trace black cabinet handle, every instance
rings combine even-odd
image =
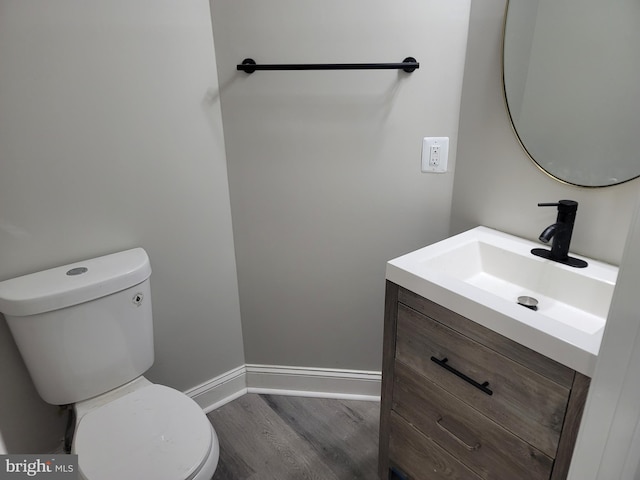
[[[448,360],[446,357],[440,360],[433,356],[432,355],[431,360],[443,368],[454,374],[465,381],[469,383],[483,392],[488,395],[492,395],[493,391],[488,388],[489,383],[490,382],[486,381],[482,383],[477,382],[466,375],[447,364]]]

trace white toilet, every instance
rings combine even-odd
[[[191,398],[176,390],[152,383],[142,376],[154,362],[152,313],[149,283],[151,270],[148,256],[141,247],[0,282],[0,310],[5,317],[39,394],[47,403],[59,405],[75,404],[76,422],[71,453],[78,453],[80,479],[92,480],[210,480],[217,466],[219,451],[217,436],[202,409]]]

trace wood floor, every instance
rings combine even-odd
[[[324,399],[303,397],[247,394],[208,414],[220,440],[220,459],[213,480],[346,480],[356,479],[372,480],[377,478],[379,403],[366,401]]]

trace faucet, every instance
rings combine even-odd
[[[583,268],[588,265],[586,261],[568,256],[569,248],[578,206],[578,202],[571,200],[561,200],[556,203],[538,203],[538,207],[558,207],[558,211],[557,218],[555,223],[545,228],[539,237],[540,242],[547,244],[552,240],[551,250],[540,248],[531,249],[531,253],[537,256],[578,268]]]

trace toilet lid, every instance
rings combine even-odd
[[[91,480],[138,480],[143,479],[166,480],[187,480],[198,471],[210,452],[212,441],[211,426],[201,408],[190,398],[178,391],[161,385],[149,385],[126,395],[88,413],[81,419],[75,434],[74,443],[75,451],[78,455],[79,469],[83,476]]]

